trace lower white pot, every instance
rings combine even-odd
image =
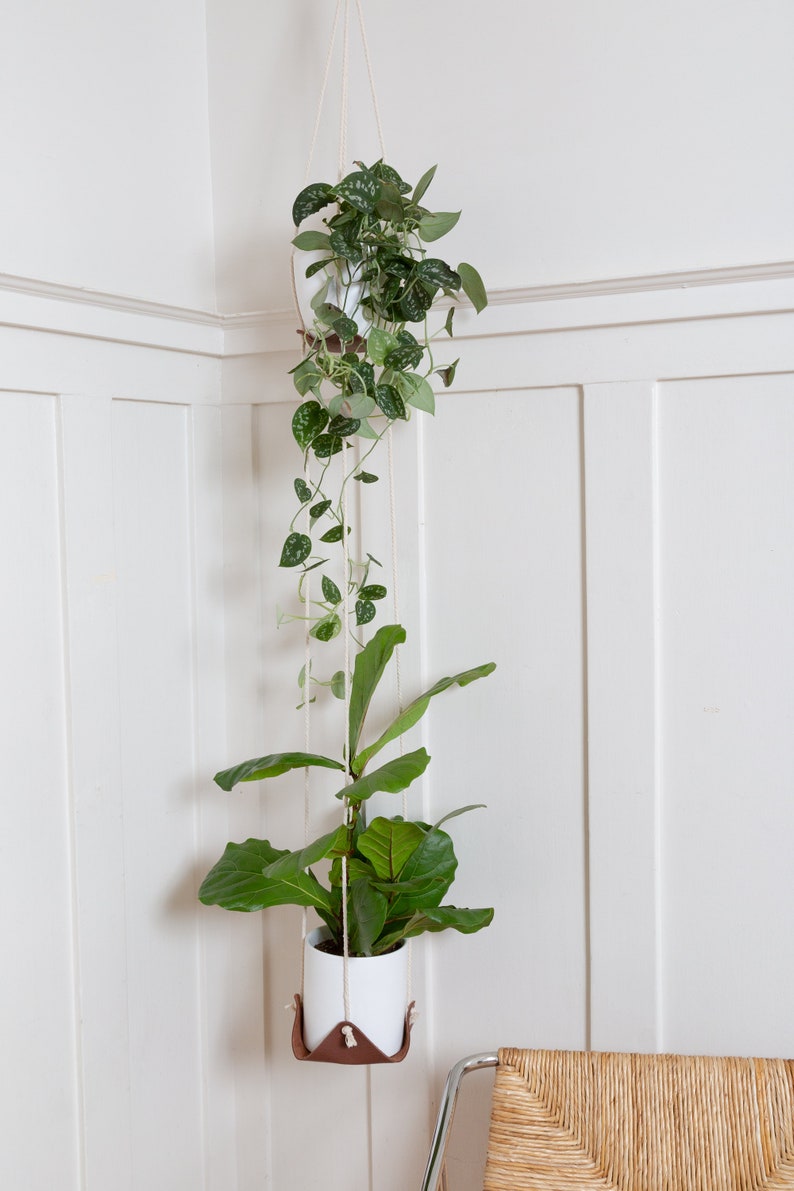
[[[386,1056],[394,1055],[402,1047],[407,1003],[408,949],[402,944],[387,955],[348,958],[349,1018]],[[329,938],[331,934],[325,926],[309,932],[305,941],[304,993],[303,998],[304,1022],[304,1042],[309,1051],[314,1050],[334,1027],[346,1019],[344,1000],[344,958],[317,950],[316,944]]]

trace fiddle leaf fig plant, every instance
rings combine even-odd
[[[346,783],[335,794],[348,807],[344,824],[297,850],[279,849],[268,840],[250,839],[241,844],[231,843],[204,879],[199,892],[200,901],[236,911],[253,911],[286,904],[314,908],[330,932],[331,944],[341,955],[343,948],[343,896],[346,887],[349,954],[370,957],[390,951],[405,939],[451,928],[468,935],[490,924],[494,909],[464,909],[443,902],[455,876],[457,865],[452,839],[441,825],[454,816],[479,808],[481,803],[460,808],[435,824],[378,815],[366,824],[364,806],[375,793],[400,794],[425,772],[431,758],[423,747],[395,758],[366,773],[370,760],[420,720],[433,697],[454,686],[463,687],[493,672],[493,662],[442,679],[407,706],[380,735],[368,744],[362,742],[370,703],[396,647],[405,641],[405,630],[397,624],[381,627],[356,657],[350,692],[346,742],[342,759],[299,752],[276,753],[243,762],[216,775],[215,782],[227,792],[239,783],[277,777],[291,770],[311,766],[344,772]],[[312,870],[323,861],[327,874],[324,882]]]
[[[436,364],[432,342],[439,333],[452,337],[455,308],[464,295],[479,313],[487,304],[486,289],[475,267],[463,261],[454,268],[427,249],[456,226],[461,212],[435,212],[423,204],[437,169],[433,165],[413,187],[381,159],[369,168],[358,161],[356,170],[336,184],[312,183],[295,198],[292,215],[296,228],[321,215],[321,227],[299,229],[292,243],[299,254],[310,254],[304,273],[316,288],[310,304],[313,317],[304,334],[305,356],[291,372],[301,402],[292,419],[292,434],[304,458],[304,473],[292,482],[298,504],[283,544],[279,566],[300,569],[297,593],[302,612],[281,615],[280,621],[310,618],[312,638],[327,643],[348,630],[360,646],[359,629],[376,619],[388,588],[376,575],[381,563],[368,551],[359,559],[349,556],[345,575],[343,544],[352,527],[345,525],[345,497],[355,481],[360,494],[380,479],[370,460],[392,424],[408,421],[416,411],[435,414],[434,385],[451,386],[459,363]],[[323,685],[342,698],[344,685],[303,673],[300,683],[303,698],[313,698],[308,689]],[[449,306],[445,324],[431,335],[427,316],[439,305]],[[321,589],[305,604],[305,576],[321,568]]]

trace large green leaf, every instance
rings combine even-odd
[[[349,911],[349,923],[350,953],[359,956],[368,956],[372,954],[374,944],[385,924],[389,900],[365,879],[352,880],[350,888]]]
[[[349,756],[355,755],[364,721],[374,692],[397,645],[404,643],[406,636],[405,629],[399,625],[387,625],[381,627],[372,639],[356,657],[350,695],[350,705],[348,737],[349,741]],[[362,765],[353,769],[357,775],[361,773]]]
[[[360,773],[371,758],[387,744],[407,731],[424,715],[430,701],[436,695],[454,685],[462,687],[493,672],[496,663],[488,663],[453,676],[442,678],[431,688],[422,694],[404,709],[386,730],[375,742],[353,758],[352,767],[354,773]]]
[[[341,799],[346,797],[355,801],[363,801],[378,792],[397,793],[405,789],[424,772],[431,759],[423,747],[413,752],[392,760],[371,773],[360,778],[337,793],[336,797]]]
[[[334,187],[333,193],[351,205],[357,210],[368,214],[373,211],[380,195],[381,189],[381,183],[375,176],[368,171],[359,171],[346,176],[343,180]]]
[[[357,839],[357,851],[371,862],[378,877],[386,881],[394,881],[398,878],[413,854],[421,845],[427,834],[415,823],[398,819],[390,819],[378,816]]]
[[[286,854],[273,848],[268,841],[250,839],[241,844],[228,843],[223,855],[206,876],[199,890],[199,898],[205,904],[217,904],[225,909],[250,912],[277,905],[291,904],[315,908],[322,912],[329,912],[332,907],[330,894],[311,873],[300,872],[283,879],[266,877],[263,870]]]
[[[418,225],[418,235],[424,242],[432,242],[447,234],[458,222],[461,212],[447,212],[429,213],[422,217]]]
[[[293,415],[292,422],[292,429],[293,435],[301,450],[305,451],[312,442],[323,430],[329,419],[327,411],[316,400],[309,400],[300,405]],[[306,373],[306,380],[310,377],[312,373]]]
[[[295,226],[299,226],[302,221],[310,215],[315,213],[332,201],[332,189],[328,184],[320,183],[314,183],[302,190],[295,200],[292,211],[293,222]]]
[[[477,270],[469,264],[462,262],[458,267],[462,288],[478,313],[488,305],[487,293],[481,277]]]
[[[447,833],[438,829],[433,829],[425,833],[422,840],[406,862],[400,875],[402,881],[406,882],[406,887],[393,898],[390,908],[390,917],[401,917],[417,910],[439,905],[453,882],[457,864],[452,839]]]
[[[230,791],[240,781],[255,781],[278,776],[290,770],[307,767],[322,767],[344,771],[344,764],[322,755],[295,752],[273,754],[245,761],[237,765],[216,774],[214,780],[223,790]]]
[[[494,914],[493,908],[477,909],[462,909],[452,906],[437,906],[418,911],[408,919],[394,925],[378,939],[375,953],[382,953],[389,950],[402,940],[414,937],[426,932],[438,932],[451,928],[465,934],[472,934],[490,925]]]

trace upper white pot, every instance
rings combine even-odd
[[[366,336],[371,326],[361,305],[361,301],[366,291],[359,279],[362,265],[353,268],[350,284],[345,285],[337,275],[335,270],[320,270],[308,279],[305,275],[306,268],[328,256],[326,251],[320,249],[308,251],[296,250],[293,256],[293,271],[299,308],[305,327],[310,330],[316,317],[310,303],[330,279],[326,301],[340,308],[346,316],[357,321],[360,336]],[[314,219],[307,219],[301,226],[302,230],[326,230],[317,215]]]
[[[396,950],[385,955],[368,957],[353,957],[348,959],[348,972],[350,1019],[384,1054],[391,1056],[399,1051],[403,1042],[404,1026],[408,1000],[408,948],[401,944]],[[310,931],[305,940],[304,998],[304,1042],[309,1051],[314,1050],[334,1027],[345,1020],[344,993],[344,958],[317,950],[316,944],[331,937],[326,926]]]

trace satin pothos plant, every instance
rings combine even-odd
[[[363,493],[379,480],[378,447],[391,426],[408,422],[415,413],[435,414],[435,386],[450,387],[460,360],[441,365],[434,357],[434,339],[452,335],[456,305],[465,296],[478,313],[488,304],[485,288],[477,270],[465,261],[454,267],[434,254],[433,244],[456,226],[461,211],[432,211],[424,204],[437,167],[430,168],[414,187],[382,160],[369,167],[362,164],[336,184],[312,183],[296,197],[292,214],[296,228],[313,221],[322,225],[300,230],[293,241],[300,270],[314,291],[311,301],[312,317],[304,332],[304,357],[291,373],[301,401],[292,418],[292,434],[303,457],[304,473],[292,482],[298,504],[283,543],[279,566],[297,569],[299,611],[280,613],[280,621],[309,619],[311,637],[323,644],[348,631],[360,646],[360,629],[375,619],[389,591],[380,574],[383,543],[362,544],[358,557],[348,552],[346,572],[342,542],[352,528],[345,524],[345,499],[353,486]],[[344,674],[338,671],[324,679],[301,670],[299,681],[303,698],[314,698],[318,687],[329,687],[337,697],[344,698]],[[431,333],[427,317],[440,306],[447,316]],[[306,601],[305,578],[310,571],[320,572]]]
[[[373,956],[389,952],[405,939],[450,928],[469,935],[487,926],[493,918],[493,908],[460,908],[443,903],[458,868],[452,840],[441,826],[453,817],[480,807],[481,803],[458,808],[433,825],[419,820],[379,816],[366,823],[364,807],[373,793],[399,794],[424,773],[431,759],[423,747],[368,769],[370,761],[422,719],[432,698],[453,687],[463,687],[493,672],[492,662],[440,680],[406,706],[380,735],[365,744],[364,729],[372,698],[396,647],[405,641],[405,630],[397,624],[381,627],[356,657],[350,691],[347,736],[341,759],[299,752],[276,753],[249,760],[216,775],[216,783],[227,792],[240,782],[274,779],[293,769],[316,767],[346,773],[346,783],[335,794],[347,807],[344,824],[297,850],[279,848],[269,840],[249,839],[241,844],[229,843],[224,853],[205,878],[199,892],[200,901],[235,911],[254,911],[287,904],[313,908],[330,931],[330,945],[341,955],[344,935],[343,901],[347,890],[347,928],[350,956]],[[324,879],[313,871],[322,864]]]

